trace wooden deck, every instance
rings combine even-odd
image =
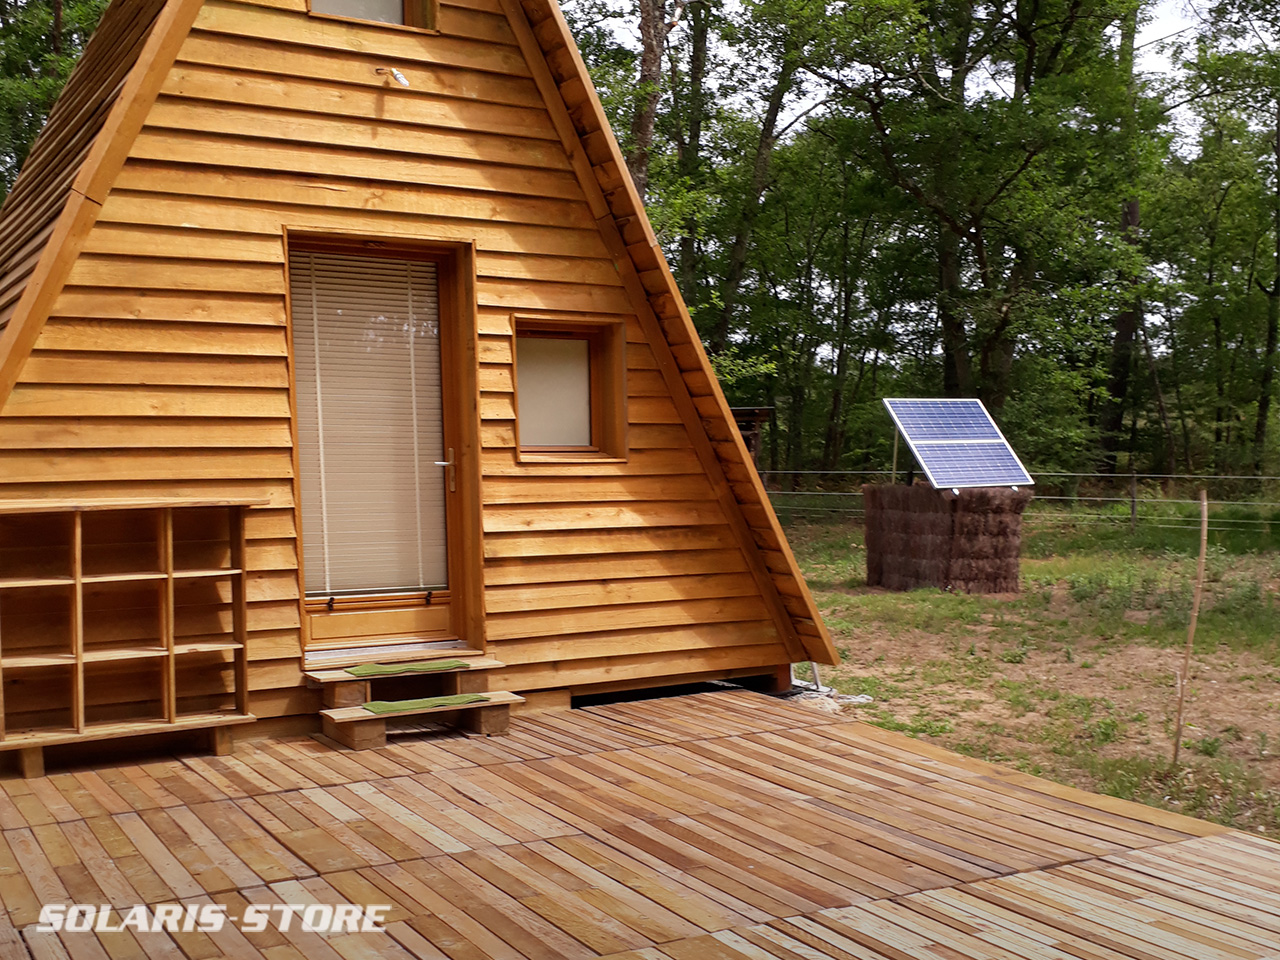
[[[727,960],[1109,958],[1224,960],[1280,957],[1280,845],[1156,810],[1080,792],[959,756],[896,734],[748,693],[726,692],[519,718],[505,739],[402,739],[381,750],[351,754],[306,738],[241,745],[234,754],[95,768],[0,784],[0,893],[6,913],[0,957],[323,960],[381,958]],[[385,903],[393,906],[385,932],[322,936],[298,931],[149,934],[39,934],[33,928],[42,902],[153,904],[176,901],[225,903],[233,915],[247,903]]]

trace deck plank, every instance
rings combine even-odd
[[[738,690],[515,717],[509,738],[431,737],[421,728],[393,735],[386,748],[352,753],[315,736],[240,744],[231,756],[160,759],[0,783],[0,957],[282,960],[591,960],[1272,960],[1280,955],[1280,845],[1185,817],[1057,785],[844,718]],[[43,902],[108,903],[118,909],[179,901],[223,904],[236,915],[249,904],[388,904],[384,933],[241,932],[232,924],[217,932],[40,934],[33,927]]]

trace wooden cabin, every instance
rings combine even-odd
[[[47,744],[201,727],[261,736],[319,728],[318,710],[351,706],[363,692],[326,682],[325,672],[354,664],[461,659],[468,669],[436,693],[500,692],[527,706],[567,706],[572,695],[748,676],[785,684],[792,661],[838,661],[643,210],[561,11],[549,0],[118,0],[109,7],[0,213],[0,749],[22,749],[33,770]]]

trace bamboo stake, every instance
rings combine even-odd
[[[1200,492],[1201,518],[1201,528],[1200,547],[1191,614],[1182,667],[1178,680],[1178,692],[1175,733],[1172,763],[1178,765],[1182,737],[1185,696],[1189,681],[1193,644],[1202,597],[1207,548],[1208,513],[1207,492],[1203,488]]]
[[[1137,525],[1137,478],[1136,471],[1131,473],[1130,484],[1130,530],[1131,534],[1136,533]]]

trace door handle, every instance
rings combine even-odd
[[[448,459],[444,461],[434,461],[436,466],[447,468],[448,488],[450,492],[456,492],[456,466],[454,454],[454,448],[448,448]]]

